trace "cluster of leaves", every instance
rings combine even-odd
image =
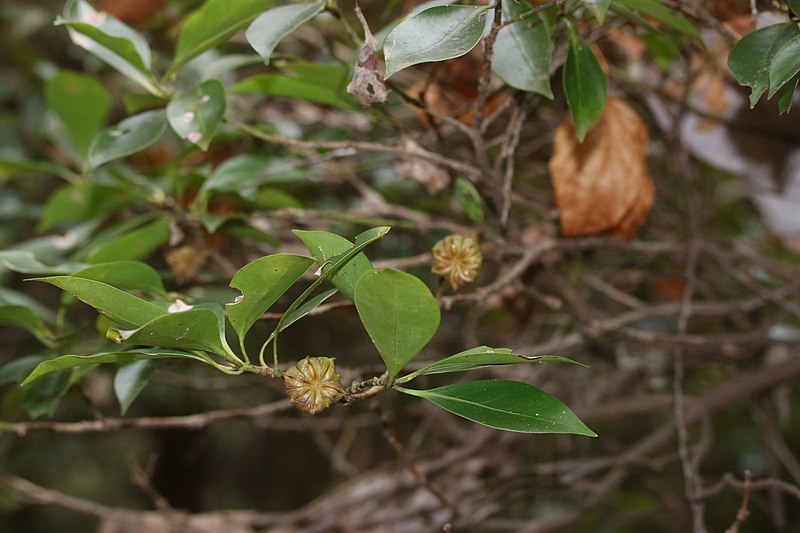
[[[260,73],[232,83],[228,75],[237,69],[271,61],[280,40],[327,11],[341,16],[334,4],[322,0],[265,8],[264,2],[251,0],[209,0],[187,17],[179,32],[173,59],[157,74],[149,44],[142,34],[83,0],[69,0],[56,24],[66,27],[72,42],[112,67],[146,92],[124,95],[129,117],[104,130],[111,107],[109,92],[93,77],[62,70],[46,81],[45,98],[60,127],[54,138],[72,165],[6,158],[2,166],[13,171],[54,173],[70,182],[49,197],[38,228],[48,230],[81,220],[66,236],[24,243],[0,253],[4,266],[29,275],[59,274],[38,279],[61,288],[99,310],[108,322],[101,325],[110,340],[144,348],[67,355],[37,363],[26,384],[66,367],[76,369],[59,390],[64,391],[94,365],[111,362],[129,364],[118,375],[117,392],[125,409],[146,383],[154,359],[176,357],[197,360],[227,373],[268,373],[279,376],[277,344],[279,333],[338,291],[353,302],[388,371],[388,385],[400,391],[425,398],[457,414],[496,428],[593,434],[557,400],[525,384],[500,381],[465,383],[424,391],[400,386],[419,376],[504,364],[561,359],[529,359],[504,349],[474,348],[402,377],[400,372],[433,336],[439,326],[439,308],[424,283],[407,273],[374,269],[360,250],[389,231],[381,227],[360,234],[353,245],[338,235],[319,232],[297,232],[314,258],[282,254],[266,256],[241,268],[230,282],[244,297],[227,308],[227,317],[239,340],[240,354],[227,344],[225,310],[218,304],[199,302],[187,309],[175,308],[157,272],[140,261],[170,240],[170,217],[152,210],[98,232],[103,217],[134,204],[164,205],[176,191],[140,177],[123,159],[152,147],[169,129],[187,144],[183,157],[197,149],[208,150],[228,124],[234,131],[269,140],[271,131],[246,126],[229,106],[231,95],[246,94],[295,98],[347,110],[359,110],[346,87],[352,65],[296,62],[281,63],[279,72]],[[608,98],[608,78],[583,29],[588,21],[602,22],[611,11],[677,47],[699,35],[691,23],[656,0],[583,0],[548,3],[538,7],[515,1],[502,1],[496,14],[491,6],[451,5],[438,1],[425,3],[407,17],[376,33],[386,64],[384,80],[419,63],[442,61],[466,55],[488,35],[495,35],[493,72],[509,86],[553,99],[551,83],[556,36],[565,34],[567,47],[562,86],[574,125],[565,134],[581,143],[601,120]],[[241,214],[216,213],[208,207],[216,195],[234,194],[251,201],[255,207],[296,204],[290,196],[264,198],[265,185],[297,180],[295,160],[239,153],[215,168],[204,166],[180,175],[179,194],[199,183],[188,208],[208,232],[239,231],[273,244],[276,236],[243,222]],[[771,96],[782,89],[793,94],[798,77],[796,24],[789,23],[760,30],[743,39],[731,55],[731,66],[741,82],[753,86],[754,103],[769,85]],[[0,319],[28,329],[46,346],[57,349],[62,319],[23,294],[4,289]],[[320,268],[320,277],[289,307],[259,353],[259,365],[251,363],[243,340],[251,327],[307,270],[314,260]],[[482,220],[477,190],[462,178],[454,190],[473,220]],[[221,55],[214,50],[242,29],[255,54]],[[642,184],[637,217],[652,204],[652,188],[644,170]],[[328,279],[337,288],[312,296],[315,289]],[[273,343],[273,367],[265,364],[265,347]],[[62,253],[79,244],[83,245],[65,263]],[[622,235],[632,231],[616,216]],[[633,212],[627,203],[620,211]],[[147,300],[129,291],[147,294]]]
[[[800,30],[796,20],[760,28],[744,36],[731,50],[727,63],[740,85],[751,87],[750,104],[752,109],[766,91],[769,100],[778,94],[778,108],[780,113],[787,113],[791,108],[800,79]],[[788,5],[794,17],[800,17],[800,3],[796,0],[789,0]]]

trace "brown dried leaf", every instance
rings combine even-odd
[[[609,97],[603,114],[582,143],[578,142],[571,119],[567,118],[557,129],[554,140],[554,152],[548,164],[555,192],[556,202],[560,215],[562,233],[566,236],[573,236],[606,232],[617,238],[628,239],[633,237],[652,206],[655,190],[647,166],[647,150],[648,134],[646,124],[633,109],[621,100]]]
[[[377,43],[358,5],[356,5],[355,12],[362,25],[365,35],[365,40],[359,52],[358,60],[354,68],[353,78],[346,88],[347,92],[355,97],[359,104],[366,107],[374,103],[382,103],[387,101],[389,92],[383,83],[382,76],[378,73],[377,50]]]

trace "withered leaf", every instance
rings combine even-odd
[[[389,92],[384,84],[382,75],[378,73],[377,50],[377,42],[370,30],[359,6],[355,5],[355,12],[361,23],[365,34],[365,40],[359,52],[358,59],[354,69],[353,77],[346,89],[348,93],[354,96],[360,105],[368,106],[374,103],[382,103],[387,101]]]
[[[633,109],[621,100],[610,97],[600,118],[588,133],[583,143],[579,143],[572,122],[569,117],[558,127],[554,139],[554,153],[548,163],[560,217],[562,234],[572,236],[609,232],[615,238],[630,239],[635,235],[653,204],[655,190],[647,165],[648,132],[645,123]]]

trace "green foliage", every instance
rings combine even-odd
[[[426,285],[413,275],[389,269],[366,271],[360,278],[356,287],[354,300],[362,322],[387,367],[390,378],[396,376],[417,354],[431,339],[439,327],[440,315],[438,304]]]
[[[592,437],[598,436],[580,421],[564,404],[554,397],[530,385],[516,381],[494,380],[481,380],[450,385],[428,390],[416,390],[401,388],[401,392],[426,399],[452,413],[478,423],[492,428],[525,433],[568,433]]]
[[[277,7],[266,11],[253,21],[247,29],[246,34],[247,41],[263,60],[265,64],[269,64],[273,52],[280,41],[317,15],[324,9],[325,0],[318,0],[313,2],[296,4]]]
[[[166,115],[170,125],[175,133],[180,137],[198,146],[203,150],[207,150],[220,124],[226,108],[225,89],[218,80],[208,80],[200,85],[177,95],[170,101],[166,108]]]
[[[554,98],[550,84],[553,44],[551,21],[545,14],[539,14],[519,22],[509,23],[528,11],[524,3],[504,2],[502,6],[502,21],[508,25],[499,31],[495,44],[496,57],[492,64],[493,71],[507,84],[517,89],[538,93],[552,100]]]
[[[478,44],[486,26],[487,7],[473,6],[445,5],[431,7],[410,16],[395,27],[386,38],[383,51],[386,63],[385,79],[406,68],[421,63],[457,58],[467,53]]]
[[[156,110],[144,112],[127,118],[116,125],[100,132],[94,139],[90,147],[89,156],[89,168],[95,169],[104,164],[142,151],[156,142],[162,135],[166,129],[167,124],[164,110]]]
[[[182,66],[190,60],[205,51],[229,39],[234,33],[243,28],[262,12],[270,3],[263,0],[209,0],[198,9],[187,17],[178,37],[174,60],[167,74],[173,74]]]
[[[752,89],[750,99],[750,108],[754,107],[764,92],[770,87],[773,62],[781,49],[795,37],[800,34],[800,30],[795,23],[785,23],[765,27],[745,35],[731,50],[728,60],[728,65],[739,83]],[[775,66],[775,82],[782,81],[781,86],[789,80],[782,80],[791,69],[791,60],[780,59],[783,66]],[[780,87],[770,88],[770,96],[776,92]]]
[[[563,71],[563,82],[565,95],[569,105],[578,139],[582,142],[591,126],[595,123],[602,113],[607,99],[608,83],[605,75],[599,62],[587,44],[581,41],[575,29],[570,26],[569,31],[569,49]]]

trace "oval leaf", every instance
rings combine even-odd
[[[521,90],[539,93],[548,98],[554,99],[550,85],[550,72],[553,49],[553,42],[547,17],[543,13],[503,27],[499,32],[496,39],[492,64],[493,71],[508,85]],[[504,21],[515,18],[531,9],[523,3],[503,2],[502,12]]]
[[[121,330],[114,328],[108,330],[107,337],[119,343],[123,342],[136,345],[172,347],[188,350],[202,350],[211,352],[229,360],[236,359],[224,337],[224,317],[220,306],[209,304],[202,307],[198,306],[185,311],[166,314],[154,319],[137,329],[131,330]]]
[[[419,12],[405,19],[391,31],[384,42],[384,53],[386,64],[385,79],[410,66],[421,63],[451,59],[464,55],[477,45],[483,34],[486,24],[486,13],[489,8],[484,6],[445,5],[432,7]]]
[[[42,377],[59,370],[79,367],[94,366],[105,363],[125,363],[142,360],[170,358],[187,358],[208,363],[206,358],[194,354],[182,352],[163,350],[132,350],[125,352],[116,352],[100,353],[86,356],[78,355],[65,355],[39,363],[20,386],[26,385]]]
[[[659,0],[615,0],[615,3],[639,13],[663,24],[664,26],[685,34],[695,39],[700,39],[700,34],[696,27],[684,17],[678,14],[678,10],[666,6]]]
[[[53,110],[63,124],[79,162],[84,162],[88,156],[88,150],[93,138],[105,123],[111,104],[111,99],[104,87],[95,78],[70,71],[61,70],[45,84],[45,94],[48,107]]]
[[[224,87],[218,80],[208,80],[199,86],[181,93],[171,100],[166,108],[167,118],[172,128],[178,136],[198,146],[203,150],[207,150],[210,143],[216,133],[226,108],[226,100]]]
[[[166,313],[159,308],[146,301],[105,283],[89,279],[67,276],[55,276],[51,277],[35,278],[31,281],[42,281],[56,286],[73,294],[75,297],[93,307],[114,322],[125,327],[139,327]]]
[[[142,151],[157,141],[166,129],[165,115],[163,110],[156,110],[142,113],[126,118],[115,126],[104,130],[95,137],[90,148],[89,159],[89,166],[94,169],[105,163]]]
[[[139,360],[124,365],[119,368],[115,375],[114,382],[114,391],[120,405],[121,413],[124,415],[132,403],[140,393],[149,381],[150,376],[155,368],[155,363],[151,360]]]
[[[565,95],[571,112],[576,133],[579,141],[583,142],[586,133],[602,113],[606,102],[608,86],[606,77],[599,62],[587,44],[581,41],[574,29],[570,26],[570,40],[568,53],[563,69],[563,82]]]
[[[147,264],[136,261],[116,261],[90,266],[74,273],[73,277],[89,279],[102,282],[117,288],[127,290],[138,290],[161,295],[166,293],[161,279],[157,271]]]
[[[424,347],[437,331],[440,320],[440,310],[437,302],[426,285],[418,278],[410,274],[390,269],[370,270],[363,275],[356,286],[355,303],[360,317],[372,341],[384,361],[391,376],[395,376]]]
[[[33,274],[37,275],[46,274],[63,274],[68,275],[87,266],[82,263],[65,263],[58,265],[46,265],[40,262],[31,251],[25,250],[6,250],[0,252],[0,264],[12,271],[27,274]]]
[[[771,61],[769,71],[769,80],[770,86],[768,98],[772,98],[773,95],[800,72],[800,35],[797,35],[788,41],[780,48]]]
[[[96,11],[87,1],[80,0],[66,2],[63,18],[58,18],[55,23],[66,25],[69,29],[69,34],[73,43],[99,58],[153,94],[162,94],[150,70],[151,56],[149,45],[142,35],[106,12]]]
[[[263,60],[265,64],[269,63],[272,52],[280,41],[294,31],[300,26],[314,17],[321,12],[325,5],[325,0],[318,0],[314,2],[283,6],[266,11],[251,23],[246,32],[247,41]]]
[[[485,346],[481,346],[464,351],[441,360],[398,379],[396,383],[406,383],[420,376],[427,375],[465,371],[499,365],[503,365],[527,363],[562,362],[586,366],[567,357],[547,355],[539,356],[526,356],[513,353],[512,349],[504,348],[492,348]]]
[[[294,234],[301,239],[313,257],[316,263],[320,266],[332,261],[353,248],[353,243],[343,237],[329,232],[317,231],[293,230]],[[346,264],[330,279],[334,286],[346,297],[352,301],[354,297],[356,284],[361,276],[372,269],[372,265],[366,255],[359,253]]]
[[[202,7],[193,12],[186,20],[179,34],[174,61],[167,74],[170,75],[187,62],[204,51],[225,41],[253,20],[270,2],[266,0],[207,0]]]
[[[401,392],[426,399],[452,413],[472,421],[492,428],[523,433],[547,433],[574,434],[594,437],[598,436],[582,422],[569,408],[556,398],[532,386],[522,382],[501,380],[487,380],[461,383],[428,390],[414,390],[397,387]]]
[[[313,260],[304,256],[287,254],[277,254],[260,258],[242,267],[233,277],[230,286],[239,290],[242,294],[235,302],[227,305],[227,310],[230,321],[240,340],[243,340],[247,332],[263,313],[269,309],[302,275],[312,264]]]
[[[740,85],[751,87],[750,108],[754,107],[762,95],[767,89],[770,83],[770,64],[777,53],[787,42],[800,33],[795,23],[788,23],[773,25],[757,30],[746,35],[732,47],[728,59],[728,65]]]
[[[275,74],[261,74],[246,79],[231,87],[231,92],[242,92],[253,93],[270,96],[289,98],[296,98],[349,110],[354,108],[354,104],[339,87],[330,85],[324,80],[311,79],[300,77],[295,75],[291,76]]]
[[[86,261],[91,264],[96,264],[117,261],[137,261],[145,258],[160,246],[168,242],[170,237],[170,233],[167,218],[162,218],[142,227],[126,233],[122,236],[89,248]]]

